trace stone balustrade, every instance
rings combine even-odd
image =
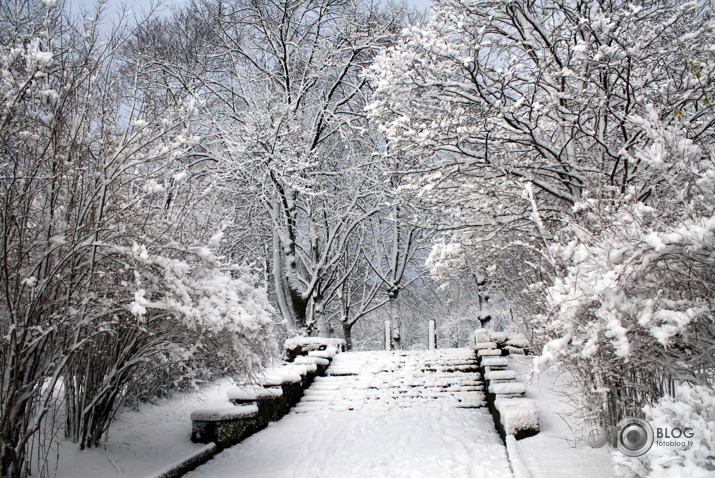
[[[505,438],[510,435],[517,439],[523,438],[534,435],[539,432],[538,414],[533,401],[525,397],[527,385],[517,380],[516,372],[508,369],[508,359],[502,355],[523,354],[528,352],[528,343],[524,337],[512,336],[504,332],[493,332],[482,329],[477,329],[474,334],[475,343],[474,348],[478,357],[482,374],[486,383],[487,393],[487,403],[493,416],[498,432]]]
[[[301,398],[305,389],[312,383],[316,376],[323,376],[334,355],[343,348],[333,339],[323,339],[322,347],[319,338],[301,338],[290,341],[293,361],[271,371],[259,378],[258,383],[228,389],[226,407],[196,410],[191,414],[192,424],[192,441],[198,443],[215,443],[220,450],[235,444],[284,416]],[[306,341],[305,347],[299,345]]]

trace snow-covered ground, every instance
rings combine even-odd
[[[491,416],[486,408],[459,408],[473,405],[460,400],[465,393],[480,395],[476,390],[468,392],[467,382],[448,388],[442,396],[429,386],[441,386],[443,372],[433,360],[427,379],[422,378],[423,372],[405,355],[391,366],[385,352],[357,354],[338,354],[334,369],[350,375],[321,379],[311,389],[310,398],[284,418],[222,453],[187,476],[197,478],[242,476],[246,478],[335,477],[387,478],[398,477],[442,477],[446,478],[491,477],[507,478],[512,476],[505,448],[494,428]],[[191,423],[189,416],[193,409],[226,406],[226,392],[234,385],[226,379],[205,387],[202,394],[182,394],[122,415],[113,427],[105,448],[80,451],[73,444],[63,443],[55,476],[62,478],[116,478],[145,477],[201,449],[202,445],[190,443]],[[564,376],[545,374],[528,383],[527,396],[536,401],[542,433],[517,442],[518,453],[534,478],[557,478],[562,477],[605,478],[614,476],[608,449],[591,449],[581,440],[574,443],[574,433],[562,416],[569,411],[559,387],[565,386]],[[532,358],[511,356],[508,367],[516,370],[520,381],[526,382]],[[403,388],[409,390],[421,380],[425,385],[424,400],[400,393]],[[362,357],[361,374],[355,375],[349,357]],[[454,360],[459,361],[459,352],[444,352]],[[401,372],[389,381],[387,373],[397,370]],[[465,375],[457,373],[453,378],[459,382]],[[348,403],[353,396],[355,404]]]
[[[130,411],[122,414],[112,426],[104,447],[80,451],[77,445],[70,442],[60,443],[60,454],[55,476],[61,478],[143,478],[200,450],[204,445],[191,443],[190,439],[192,426],[190,416],[192,409],[226,406],[227,401],[226,392],[234,386],[232,381],[223,379],[207,386],[199,393],[178,394],[171,398],[159,401],[154,405],[146,405],[138,411]]]
[[[476,373],[472,350],[446,349],[433,352],[356,352],[337,355],[328,370],[329,376],[317,380],[294,411],[283,419],[221,454],[188,476],[194,478],[214,478],[236,476],[256,478],[329,477],[354,478],[449,478],[510,478],[511,472],[505,448],[496,431],[489,410],[483,406],[483,384]]]
[[[533,478],[610,478],[615,476],[608,447],[594,449],[587,445],[582,438],[582,433],[574,424],[569,422],[568,415],[573,412],[566,400],[565,393],[576,393],[568,384],[566,375],[547,371],[536,376],[528,384],[528,376],[532,369],[532,356],[510,356],[508,367],[517,371],[517,380],[527,383],[527,397],[534,400],[539,414],[540,434],[517,441],[518,452]]]
[[[186,477],[189,478],[221,478],[230,477],[263,478],[330,478],[426,478],[443,477],[466,478],[510,478],[511,474],[504,447],[495,431],[491,417],[486,409],[459,409],[451,407],[416,406],[409,408],[336,412],[293,413],[232,448],[225,451]]]

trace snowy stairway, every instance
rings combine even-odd
[[[378,410],[389,408],[406,408],[425,405],[447,406],[457,408],[479,408],[485,406],[484,384],[477,365],[474,349],[442,349],[433,351],[363,352],[350,352],[336,355],[325,377],[317,377],[293,411],[299,413],[322,411]]]
[[[476,366],[476,352],[472,349],[444,349],[435,351],[399,352],[352,352],[336,354],[324,377],[316,377],[299,402],[286,416],[232,448],[228,449],[190,475],[195,478],[260,477],[414,478],[419,477],[460,478],[512,478],[506,450],[494,426],[492,415],[487,407],[482,377]]]

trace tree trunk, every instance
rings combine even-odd
[[[288,328],[295,329],[295,321],[288,305],[288,301],[286,297],[286,290],[284,284],[282,265],[281,243],[278,232],[274,230],[272,239],[273,255],[272,273],[273,275],[274,285],[279,311]],[[277,211],[278,206],[277,201],[274,205],[274,210]]]
[[[397,302],[399,291],[398,287],[392,287],[388,289],[389,307],[389,314],[392,325],[392,350],[401,350],[401,337],[402,333],[401,328],[401,321],[399,315],[398,306]]]
[[[346,345],[346,351],[351,351],[353,348],[352,330],[354,323],[347,321],[341,321],[343,335]]]

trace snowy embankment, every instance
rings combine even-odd
[[[205,387],[199,392],[178,394],[168,399],[160,400],[155,404],[147,404],[137,411],[130,411],[121,415],[113,425],[104,447],[80,451],[77,445],[68,441],[61,443],[56,477],[61,478],[143,478],[165,469],[173,464],[201,451],[207,445],[191,443],[190,439],[192,427],[190,415],[192,411],[198,408],[218,408],[227,404],[227,391],[234,387],[233,381],[222,379]]]
[[[573,411],[568,402],[567,395],[574,390],[570,387],[566,376],[547,371],[535,376],[530,384],[527,376],[533,369],[531,356],[513,356],[509,357],[509,368],[516,371],[518,380],[527,384],[526,396],[534,401],[539,414],[540,433],[535,436],[512,442],[512,447],[516,448],[522,463],[528,470],[532,478],[611,478],[615,476],[609,448],[605,447],[598,449],[591,448],[584,440],[582,435],[588,431],[579,430],[569,416]]]

